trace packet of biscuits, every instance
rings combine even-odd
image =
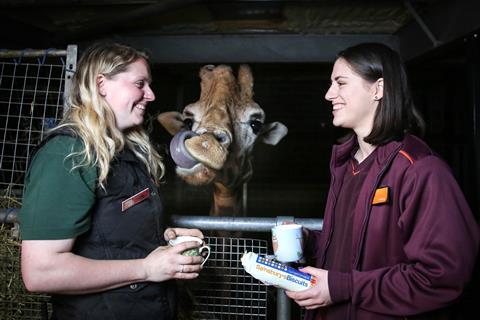
[[[246,252],[241,256],[241,261],[245,271],[258,280],[266,284],[273,285],[289,291],[302,291],[310,288],[315,285],[317,280],[315,276],[305,273],[287,265],[265,257],[252,252]]]

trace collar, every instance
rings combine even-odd
[[[350,159],[352,151],[356,148],[358,148],[357,137],[354,133],[347,141],[341,144],[333,146],[331,163],[331,167],[335,168],[339,167],[343,165]],[[376,162],[380,165],[385,164],[391,157],[393,153],[397,153],[400,149],[404,143],[403,141],[392,141],[384,145],[377,146],[376,151],[377,149]],[[405,139],[409,139],[410,135],[406,135]]]

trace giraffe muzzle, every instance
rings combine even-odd
[[[195,159],[185,147],[185,140],[193,137],[199,135],[192,131],[188,131],[184,130],[179,132],[175,134],[170,143],[170,154],[176,165],[180,167],[190,169],[200,162]]]
[[[181,131],[172,138],[170,145],[170,151],[172,158],[178,167],[189,169],[200,163],[210,168],[218,170],[222,169],[228,154],[228,150],[219,142],[217,137],[209,133],[202,134],[200,135],[192,131]]]
[[[218,140],[216,136],[210,133],[206,133],[204,134],[198,135],[186,140],[185,141],[185,147],[190,154],[194,158],[206,166],[217,170],[221,170],[226,160],[228,154],[228,150]]]

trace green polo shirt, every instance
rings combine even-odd
[[[25,178],[25,187],[22,208],[19,213],[21,235],[23,240],[46,240],[74,238],[90,229],[91,218],[89,212],[95,201],[95,188],[97,172],[95,167],[81,167],[72,170],[74,159],[66,156],[81,149],[83,143],[78,139],[70,136],[58,135],[47,142],[35,155]]]

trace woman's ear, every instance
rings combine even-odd
[[[98,88],[99,94],[103,97],[107,96],[106,95],[106,91],[105,86],[106,77],[102,74],[98,74],[96,78],[96,83]]]
[[[375,83],[375,89],[374,100],[378,101],[379,100],[383,98],[384,81],[383,78],[379,78]]]

